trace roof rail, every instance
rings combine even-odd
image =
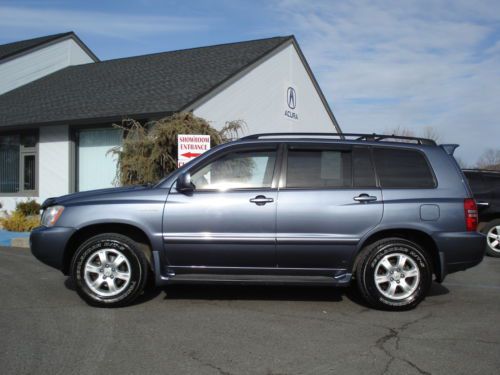
[[[425,138],[393,135],[376,134],[350,133],[299,133],[287,132],[285,133],[264,133],[251,135],[240,138],[242,140],[247,140],[271,137],[308,137],[337,137],[344,140],[369,141],[375,142],[378,141],[390,140],[392,139],[398,141],[412,141],[422,145],[429,145],[436,146],[436,142],[430,139]]]

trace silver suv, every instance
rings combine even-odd
[[[467,269],[481,262],[485,249],[485,236],[477,232],[477,208],[469,187],[453,156],[453,145],[438,146],[428,139],[375,135],[294,134],[254,135],[216,147],[171,174],[154,186],[127,187],[78,193],[46,200],[41,226],[31,233],[31,250],[37,258],[71,276],[81,297],[94,306],[118,306],[128,304],[141,294],[149,277],[154,278],[157,286],[179,283],[249,283],[348,286],[355,280],[363,297],[373,307],[394,310],[411,309],[425,298],[434,276],[439,283],[450,273]]]

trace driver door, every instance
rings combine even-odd
[[[276,172],[278,149],[276,144],[266,144],[261,147],[253,145],[251,149],[233,148],[221,153],[216,154],[202,165],[194,165],[189,171],[195,188],[192,192],[182,193],[173,188],[168,197],[165,208],[163,226],[165,248],[169,264],[174,267],[188,267],[192,270],[198,268],[208,273],[210,268],[229,268],[228,272],[236,268],[275,267],[276,261],[275,252],[277,190]]]

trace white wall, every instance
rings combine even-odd
[[[247,134],[270,132],[337,132],[294,46],[292,44],[287,47],[258,66],[206,102],[194,109],[195,115],[200,116],[210,121],[213,126],[219,129],[224,126],[226,121],[235,120],[244,120],[248,126]],[[298,120],[290,120],[284,115],[287,108],[286,93],[289,86],[295,87],[297,103],[294,112],[298,115]]]
[[[92,58],[72,39],[67,39],[43,48],[37,49],[31,52],[12,59],[0,64],[0,94],[6,92],[35,80],[71,65],[76,65],[93,62]]]
[[[70,164],[70,153],[69,128],[66,124],[62,126],[53,126],[41,127],[39,135],[38,164],[38,196],[34,197],[10,197],[0,196],[0,200],[3,206],[0,211],[6,210],[10,211],[14,210],[17,202],[33,198],[42,203],[46,198],[69,194]]]

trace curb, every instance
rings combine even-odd
[[[11,247],[29,248],[29,238],[23,237],[25,238],[12,238],[11,241]]]

